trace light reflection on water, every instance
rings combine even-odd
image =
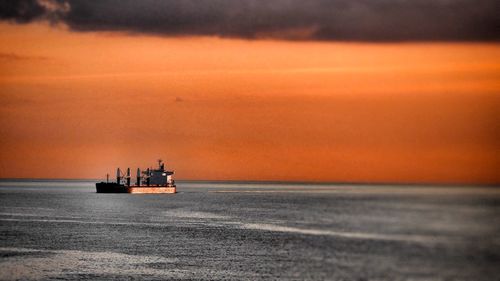
[[[204,280],[219,279],[253,280],[257,279],[308,280],[493,280],[500,275],[497,265],[500,260],[500,189],[480,187],[438,187],[280,184],[178,182],[178,195],[162,195],[95,194],[93,181],[17,181],[0,181],[0,280],[14,280],[55,279],[59,280],[132,278],[157,280],[174,279]]]

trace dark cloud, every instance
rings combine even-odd
[[[21,23],[39,19],[48,19],[54,22],[63,22],[76,31],[119,31],[176,36],[205,35],[211,36],[245,38],[271,38],[297,40],[380,41],[498,41],[500,37],[500,1],[496,0],[139,0],[20,0],[16,1],[3,1],[0,5],[0,18]]]
[[[29,22],[44,15],[46,11],[44,7],[38,4],[37,0],[26,0],[22,1],[18,0],[14,0],[12,1],[0,1],[0,18],[6,20],[12,20],[21,23]]]

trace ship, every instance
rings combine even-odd
[[[117,167],[116,178],[116,182],[109,182],[109,174],[106,175],[106,182],[102,182],[96,183],[96,193],[123,193],[144,194],[173,193],[177,193],[175,182],[173,178],[174,171],[169,171],[165,169],[165,163],[160,159],[158,159],[158,169],[149,168],[143,171],[139,168],[137,168],[137,176],[135,185],[131,185],[131,173],[130,168],[127,168],[126,174],[122,173],[121,169]]]

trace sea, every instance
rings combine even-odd
[[[178,194],[95,194],[95,181],[67,180],[0,180],[0,280],[357,280],[444,280],[500,280],[500,187],[449,186],[331,184],[177,181]]]

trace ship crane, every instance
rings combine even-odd
[[[141,178],[142,180],[140,168],[137,168],[136,181],[136,185],[139,186],[141,185]]]
[[[151,175],[150,169],[149,167],[146,171],[142,171],[142,183],[146,184],[148,186],[150,185],[150,181]]]
[[[130,168],[127,168],[126,180],[127,186],[130,186],[131,180],[131,173]]]
[[[131,177],[130,168],[127,168],[127,170],[126,174],[122,172],[120,168],[117,168],[117,174],[116,172],[117,182],[119,184],[121,184],[123,179],[127,180],[126,181],[127,186],[130,186],[130,181]]]
[[[117,168],[116,176],[117,180],[117,183],[120,184],[121,184],[121,182],[122,174],[120,168]]]

